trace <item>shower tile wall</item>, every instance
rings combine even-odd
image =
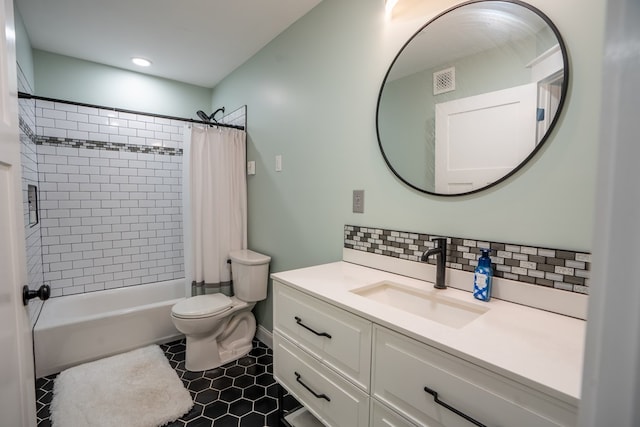
[[[22,180],[22,189],[24,210],[26,249],[26,259],[28,274],[27,278],[30,289],[38,289],[43,283],[43,272],[41,244],[41,224],[29,225],[29,217],[28,198],[27,193],[29,185],[38,185],[38,169],[35,139],[35,104],[34,100],[21,99],[19,103],[21,154]],[[31,93],[34,91],[18,65],[18,88],[20,92]],[[29,303],[29,314],[33,325],[42,303],[38,298]]]
[[[134,285],[184,277],[181,186],[182,172],[182,134],[184,122],[104,109],[37,100],[35,110],[41,203],[40,207],[44,280],[52,287],[52,297]]]

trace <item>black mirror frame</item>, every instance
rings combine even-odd
[[[567,95],[569,84],[569,60],[565,43],[558,29],[548,16],[534,6],[519,0],[469,0],[452,7],[438,14],[417,30],[403,45],[394,58],[388,69],[382,82],[378,97],[376,109],[376,133],[380,151],[388,167],[398,179],[411,188],[426,194],[444,197],[452,197],[469,195],[477,193],[498,185],[515,174],[529,162],[543,146],[549,138],[556,125],[563,110]],[[489,2],[491,1],[515,4],[527,8],[539,16],[551,29],[558,41],[564,63],[563,74],[563,81],[558,108],[544,136],[528,156],[511,171],[488,185],[467,192],[448,194],[429,191],[412,184],[402,177],[393,167],[384,151],[380,134],[379,124],[380,104],[386,81],[394,65],[404,50],[429,24],[450,12],[470,4]]]

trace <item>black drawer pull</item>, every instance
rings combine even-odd
[[[485,425],[477,421],[471,417],[467,415],[453,407],[443,402],[438,398],[438,394],[436,391],[425,386],[424,391],[432,395],[436,403],[442,406],[475,425],[481,427],[486,427]]]
[[[331,339],[331,335],[325,332],[318,332],[307,326],[303,324],[301,318],[297,316],[295,316],[296,323],[306,329],[318,336],[323,336],[328,338]]]
[[[324,399],[329,402],[331,401],[329,397],[327,395],[323,394],[319,394],[314,391],[301,380],[301,376],[298,372],[294,372],[294,373],[296,377],[296,381],[300,383],[304,388],[314,395],[314,397]]]

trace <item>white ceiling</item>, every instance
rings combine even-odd
[[[17,7],[23,19],[33,48],[211,88],[261,49],[298,19],[318,4],[321,0],[48,0],[16,0]],[[153,60],[153,66],[141,69],[130,62],[135,55]]]

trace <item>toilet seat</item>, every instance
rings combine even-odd
[[[232,308],[233,300],[225,295],[223,294],[210,294],[186,298],[186,299],[174,305],[172,309],[172,315],[179,318],[190,319],[207,317],[219,314],[227,311]]]

